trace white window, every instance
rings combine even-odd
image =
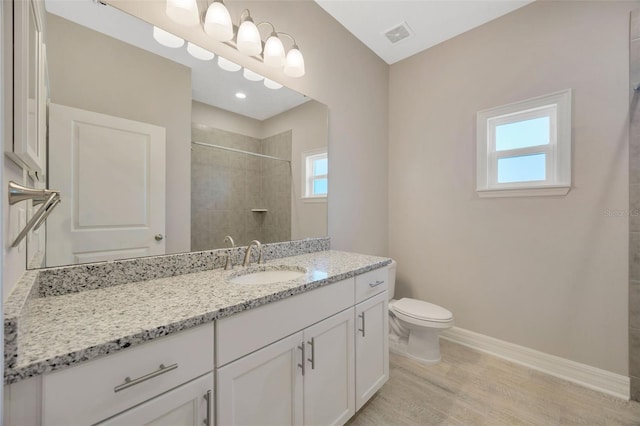
[[[569,191],[571,184],[571,89],[564,91],[478,112],[477,117],[477,190],[480,197],[488,197],[551,195],[564,195]]]
[[[322,150],[306,151],[302,154],[303,158],[304,181],[303,186],[305,189],[304,194],[304,198],[322,200],[326,200],[328,192],[328,159],[327,152]]]

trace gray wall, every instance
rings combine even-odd
[[[101,113],[162,126],[166,129],[166,253],[190,251],[190,189],[191,85],[191,69],[53,15],[47,13],[47,49],[51,94],[51,102]]]
[[[628,210],[628,47],[629,13],[639,2],[552,2],[538,1],[390,67],[389,123],[390,255],[398,260],[397,297],[412,296],[450,308],[459,327],[620,374],[628,374],[627,306],[628,294],[628,220],[625,214],[616,217],[606,212]],[[566,89],[573,88],[573,187],[567,196],[480,199],[475,192],[475,113],[480,110]]]
[[[631,398],[640,402],[640,109],[639,105],[640,99],[640,92],[636,91],[632,96],[630,103],[629,168],[629,211],[630,243],[629,247],[630,269],[629,294],[629,367],[631,379]],[[630,85],[634,86],[640,83],[640,10],[634,10],[631,15],[630,48]]]

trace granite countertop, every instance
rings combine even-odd
[[[17,360],[12,368],[5,367],[5,383],[13,383],[25,378],[64,368],[156,338],[183,330],[294,295],[387,265],[391,259],[330,250],[271,260],[264,265],[255,265],[248,268],[237,267],[229,271],[219,269],[131,283],[51,297],[36,297],[28,301],[25,318],[18,318],[22,323],[20,335],[17,342]],[[278,267],[302,267],[307,272],[301,277],[290,281],[270,284],[244,285],[230,283],[227,279],[244,271]]]

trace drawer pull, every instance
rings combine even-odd
[[[165,367],[164,363],[160,365],[158,370],[148,374],[135,379],[131,379],[130,377],[126,377],[123,384],[119,385],[114,388],[114,392],[118,392],[158,376],[178,368],[178,364],[176,363],[166,367]]]
[[[357,330],[360,331],[362,333],[362,337],[365,337],[365,312],[362,312],[362,313],[357,316],[361,318],[362,318],[362,328]]]
[[[384,284],[385,281],[383,280],[376,280],[375,283],[369,283],[369,286],[372,288],[378,286],[382,284]]]
[[[311,346],[311,358],[308,359],[309,362],[311,362],[311,367],[313,371],[315,368],[315,340],[313,336],[310,341],[306,342]]]

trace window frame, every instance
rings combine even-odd
[[[571,88],[562,91],[477,112],[477,192],[480,197],[545,196],[567,194],[571,186]],[[496,149],[496,126],[518,122],[550,116],[550,137],[549,144],[498,151]],[[520,157],[544,152],[546,161],[545,180],[520,182],[498,182],[498,160],[502,158]]]
[[[303,200],[311,202],[319,202],[326,201],[328,194],[328,189],[326,194],[313,194],[313,184],[316,179],[328,179],[328,153],[326,149],[315,149],[317,150],[306,151],[302,153],[302,187],[304,191],[302,198]],[[327,158],[327,174],[319,175],[313,175],[313,161],[323,158]]]

